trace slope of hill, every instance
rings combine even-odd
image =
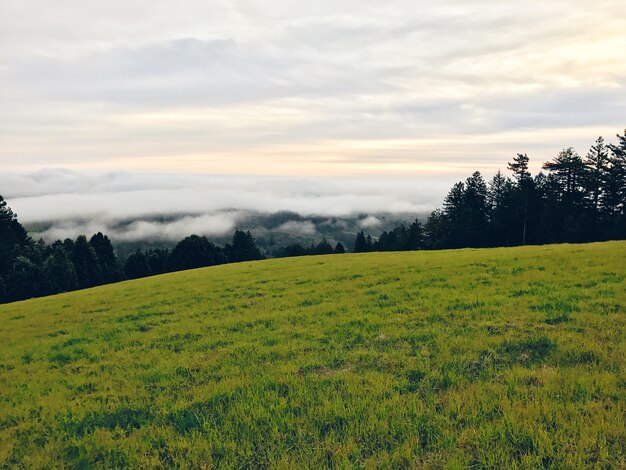
[[[443,466],[507,468],[626,466],[625,453],[626,242],[500,249],[323,256],[242,263],[166,275],[8,305],[0,307],[0,464],[26,467],[244,467],[384,467]]]

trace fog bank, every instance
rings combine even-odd
[[[177,240],[191,233],[216,236],[231,232],[237,224],[256,213],[269,214],[281,211],[293,211],[301,216],[346,217],[364,214],[359,226],[365,229],[377,227],[380,223],[375,214],[425,213],[440,205],[443,197],[454,181],[451,177],[430,177],[421,179],[268,177],[246,177],[172,174],[150,174],[126,172],[84,173],[62,169],[46,169],[29,173],[10,173],[0,175],[0,192],[29,229],[46,240],[51,240],[103,231],[121,242],[148,239]],[[276,229],[311,236],[316,233],[315,223],[305,220],[288,220]]]

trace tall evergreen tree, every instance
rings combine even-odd
[[[76,271],[78,286],[81,289],[101,285],[103,282],[103,275],[101,265],[95,250],[89,243],[84,235],[80,235],[74,243],[71,258]]]
[[[172,251],[169,257],[168,271],[178,271],[222,264],[227,262],[226,256],[221,248],[208,241],[207,237],[201,237],[197,235],[191,235],[179,242]]]
[[[606,202],[607,208],[612,214],[626,213],[626,129],[623,136],[617,135],[618,140],[617,144],[609,144],[610,154],[609,160],[610,166],[607,172],[606,183]]]
[[[553,174],[559,185],[560,201],[569,206],[582,203],[582,196],[584,189],[584,183],[586,179],[586,168],[581,157],[570,147],[562,151],[550,162],[545,162],[543,168]]]
[[[293,257],[304,256],[308,254],[306,249],[300,244],[296,243],[296,244],[289,245],[277,250],[275,256],[278,257]]]
[[[233,262],[238,262],[256,260],[260,260],[264,258],[256,243],[255,239],[249,231],[245,232],[237,229],[234,233],[232,239],[232,243],[225,248],[228,261]]]
[[[529,158],[527,154],[518,153],[516,157],[514,157],[513,162],[509,162],[507,168],[513,172],[514,177],[518,182],[532,178],[529,169]]]
[[[424,226],[424,246],[428,249],[440,249],[446,247],[447,243],[448,224],[446,218],[440,209],[433,210],[427,219],[427,220]]]
[[[516,191],[511,180],[498,171],[488,185],[487,197],[488,217],[491,229],[491,239],[494,244],[502,246],[507,246],[511,245],[511,232],[510,227],[515,223],[513,214],[511,213],[513,209],[513,203]]]
[[[354,245],[353,252],[357,253],[361,253],[369,251],[367,241],[365,235],[363,231],[360,231],[356,236]]]
[[[334,252],[333,248],[330,244],[326,239],[327,238],[323,238],[322,241],[315,246],[314,250],[314,254],[318,255],[331,254]]]
[[[444,200],[444,214],[447,224],[447,230],[445,246],[456,248],[467,246],[484,246],[488,245],[487,234],[487,185],[479,172],[475,172],[467,181],[455,184]]]
[[[145,252],[151,274],[154,275],[161,274],[167,272],[167,268],[169,255],[169,250],[156,249],[152,249]]]
[[[529,158],[527,154],[520,154],[519,152],[512,162],[508,162],[508,168],[513,172],[513,176],[517,184],[517,196],[514,201],[514,206],[513,210],[521,221],[521,244],[526,245],[528,230],[529,206],[534,190],[533,180],[529,171]]]
[[[587,169],[581,157],[570,147],[562,151],[550,162],[544,163],[543,168],[549,171],[552,192],[558,204],[558,210],[552,213],[561,229],[551,231],[555,241],[568,242],[582,242],[588,240],[589,227],[593,222],[584,211],[585,207],[585,183],[587,179]]]
[[[94,248],[100,263],[103,279],[103,283],[107,284],[117,282],[121,280],[123,276],[116,256],[112,245],[108,237],[100,232],[92,236],[89,243]]]
[[[6,299],[9,301],[16,301],[23,300],[42,295],[43,292],[41,267],[34,263],[26,257],[20,255],[15,258],[12,268],[7,274],[5,279]]]
[[[154,274],[152,270],[146,253],[140,250],[138,250],[129,256],[124,263],[124,270],[125,276],[129,279],[136,279],[146,277]]]
[[[53,294],[72,291],[78,289],[78,281],[76,271],[73,263],[62,245],[57,245],[53,250],[49,257],[45,261],[43,265],[43,282],[45,294]]]
[[[601,211],[601,207],[607,175],[609,168],[609,153],[604,141],[603,137],[599,136],[595,143],[590,149],[586,157],[583,162],[587,169],[587,177],[585,182],[586,190],[586,197],[592,210],[597,214]]]
[[[423,248],[424,239],[423,227],[421,223],[417,218],[411,224],[408,229],[407,236],[407,240],[405,248],[407,250],[418,250]]]
[[[24,247],[30,242],[26,231],[18,221],[16,215],[7,204],[1,195],[0,197],[0,276],[10,270],[20,247]]]
[[[467,223],[465,232],[470,246],[489,246],[487,219],[488,211],[488,193],[487,186],[480,172],[475,172],[471,177],[467,179],[465,184],[466,190],[464,196],[465,215]]]
[[[345,254],[346,252],[344,245],[340,242],[337,242],[337,243],[334,249],[334,253],[337,254]]]

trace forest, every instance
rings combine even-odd
[[[617,143],[608,143],[600,136],[583,158],[571,147],[563,150],[551,160],[542,165],[542,171],[535,175],[530,172],[530,160],[527,154],[517,154],[507,166],[510,177],[498,172],[487,182],[479,171],[452,187],[445,198],[442,207],[433,211],[424,221],[416,220],[409,225],[402,224],[375,237],[362,231],[356,234],[352,252],[427,250],[473,247],[487,247],[574,243],[626,239],[626,130],[623,135],[617,135]],[[344,253],[348,250],[339,242],[333,246],[326,238],[307,247],[296,244],[277,248],[271,253],[262,253],[250,231],[235,230],[231,242],[222,247],[213,243],[203,236],[191,235],[180,241],[172,250],[156,249],[139,249],[122,262],[117,256],[111,240],[104,233],[96,233],[89,240],[84,234],[74,239],[58,240],[50,244],[32,239],[4,199],[0,195],[0,302],[9,302],[64,292],[170,272],[228,263],[264,259],[267,255],[282,257]]]

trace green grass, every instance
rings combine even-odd
[[[0,306],[0,458],[2,466],[84,468],[89,467],[322,468],[456,467],[461,468],[625,468],[626,242],[598,244],[453,251],[321,256],[236,264],[172,274],[19,303]]]

